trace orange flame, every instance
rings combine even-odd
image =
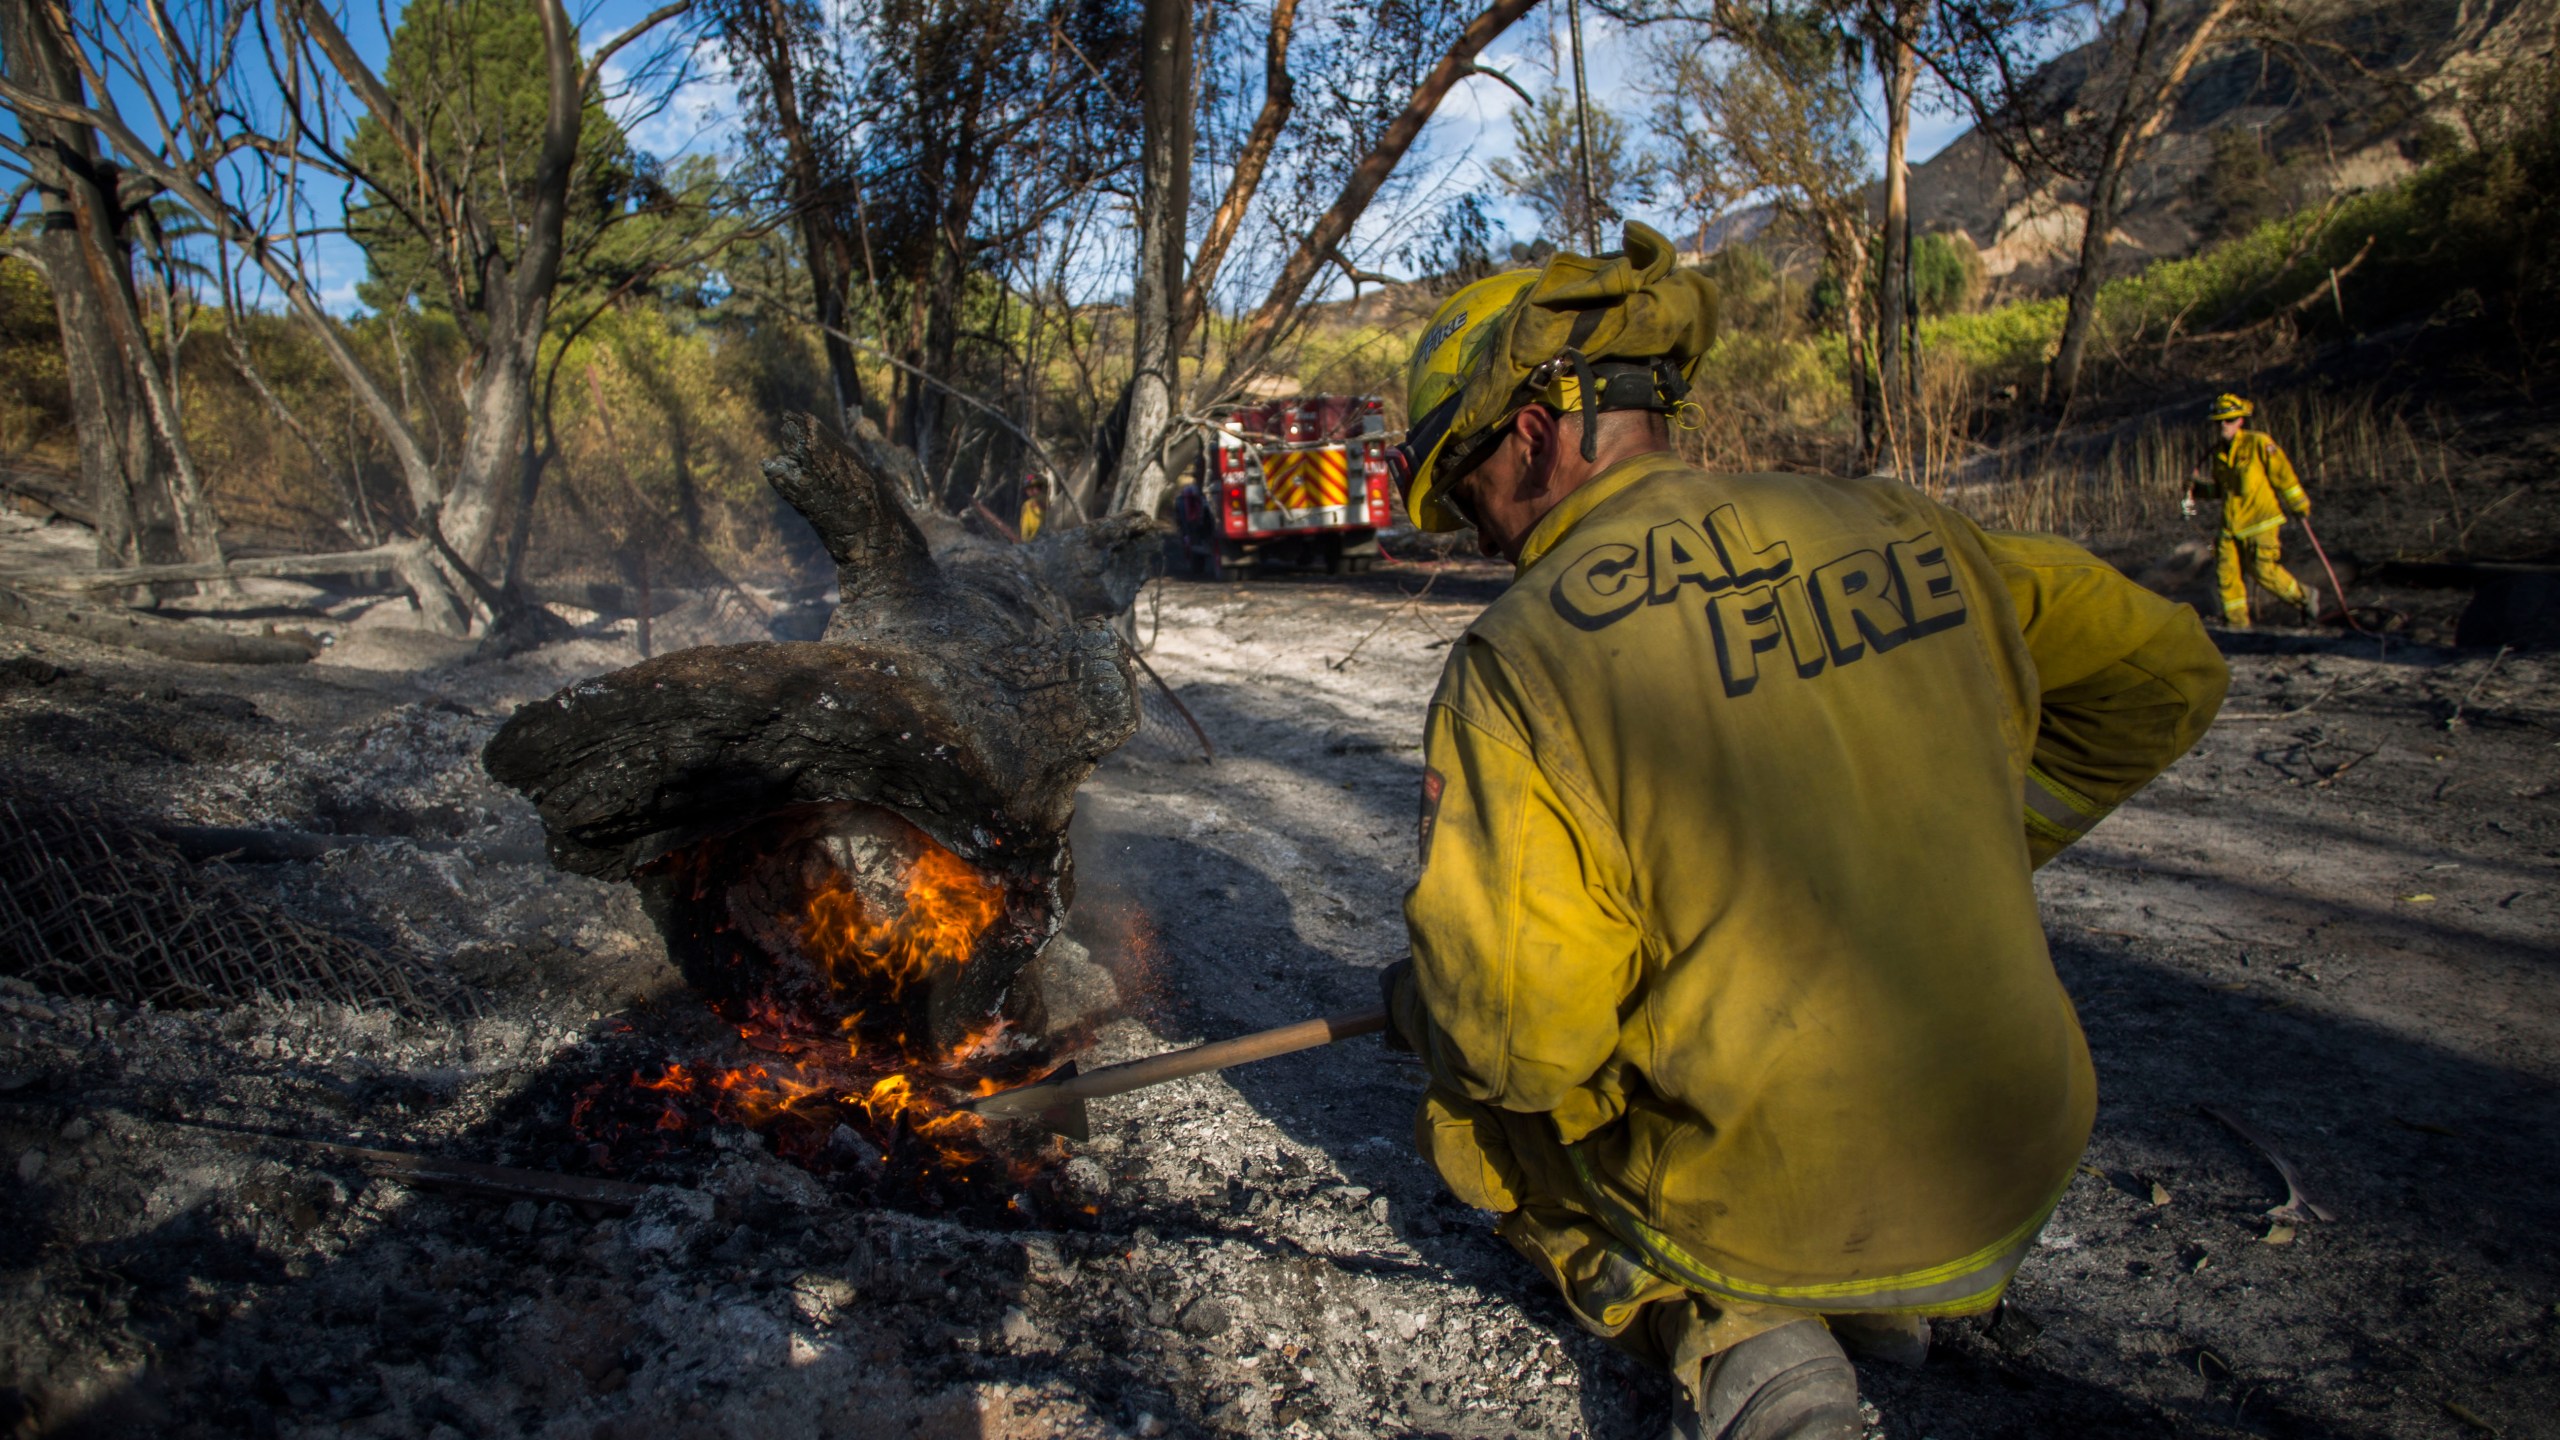
[[[1003,888],[947,850],[934,846],[923,851],[906,877],[903,911],[893,917],[875,917],[859,892],[842,876],[830,876],[810,898],[801,934],[803,944],[839,990],[878,987],[889,999],[938,970],[967,963],[981,937],[1002,912]]]
[[[635,1089],[656,1094],[640,1114],[623,1107],[621,1125],[679,1132],[710,1116],[768,1133],[781,1155],[827,1165],[831,1135],[847,1123],[873,1143],[895,1171],[922,1172],[954,1185],[1007,1176],[1021,1183],[1062,1152],[1054,1143],[1032,1150],[1010,1132],[997,1144],[976,1114],[953,1107],[959,1095],[989,1093],[1029,1078],[1043,1061],[996,1015],[946,1048],[927,1046],[909,1034],[899,1008],[872,1004],[896,999],[907,987],[970,962],[981,939],[1004,913],[1005,889],[957,856],[928,840],[903,878],[903,903],[896,914],[883,914],[842,874],[831,873],[809,891],[797,936],[849,1014],[772,991],[747,997],[730,1018],[743,1046],[759,1054],[736,1065],[694,1068],[671,1062],[654,1079],[632,1074]],[[581,1132],[608,1136],[607,1116],[592,1094],[575,1107]]]

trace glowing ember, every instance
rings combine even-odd
[[[1028,1196],[1012,1193],[1063,1152],[1057,1142],[1025,1127],[983,1121],[952,1102],[1035,1079],[1049,1068],[1046,1050],[993,1014],[949,1046],[928,1044],[902,995],[938,974],[968,964],[1005,909],[1003,886],[920,834],[907,830],[908,852],[895,908],[876,903],[885,875],[851,876],[827,863],[801,866],[797,912],[788,926],[758,927],[768,943],[792,944],[822,985],[795,983],[796,966],[778,963],[763,990],[715,1006],[757,1058],[722,1066],[668,1062],[655,1073],[635,1072],[627,1082],[592,1085],[577,1096],[571,1117],[597,1165],[609,1171],[668,1154],[722,1123],[758,1130],[781,1157],[889,1201],[943,1209],[975,1199],[1001,1202],[1018,1217],[1027,1213]]]

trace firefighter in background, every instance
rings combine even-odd
[[[2047,951],[2030,874],[2143,786],[2205,731],[2229,678],[2198,618],[2056,537],[1988,532],[1896,481],[1705,473],[1671,452],[1668,427],[1713,336],[1717,292],[1650,229],[1629,223],[1621,256],[1571,256],[1471,284],[1442,304],[1409,363],[1412,427],[1390,461],[1416,524],[1440,532],[1468,526],[1517,576],[1452,650],[1426,723],[1421,870],[1405,906],[1413,955],[1384,974],[1393,1043],[1417,1050],[1431,1075],[1415,1138],[1447,1184],[1558,1288],[1582,1325],[1669,1369],[1688,1392],[1673,1433],[1727,1440],[1829,1440],[1861,1434],[1855,1376],[1841,1342],[1910,1361],[1926,1350],[1928,1319],[1993,1306],[2073,1176],[2095,1114],[2090,1054]]]
[[[2310,506],[2287,456],[2268,434],[2244,428],[2255,407],[2245,398],[2227,392],[2216,399],[2209,412],[2222,441],[2182,502],[2182,514],[2193,519],[2199,498],[2220,498],[2222,509],[2217,546],[2216,577],[2224,618],[2234,629],[2250,626],[2247,584],[2251,579],[2285,603],[2301,610],[2305,624],[2316,623],[2320,612],[2319,591],[2300,582],[2281,566],[2280,530],[2286,515],[2307,516]]]
[[[1186,475],[1176,496],[1174,505],[1178,539],[1186,557],[1189,573],[1195,577],[1205,576],[1214,552],[1214,514],[1197,476]]]
[[[1045,481],[1037,475],[1026,476],[1023,483],[1017,530],[1020,541],[1028,543],[1036,538],[1045,517]]]

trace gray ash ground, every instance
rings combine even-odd
[[[722,1055],[737,1037],[678,981],[631,893],[543,867],[531,810],[478,772],[477,750],[514,704],[633,658],[626,634],[484,662],[376,619],[351,618],[326,665],[227,671],[0,631],[0,752],[7,770],[164,820],[365,835],[321,862],[229,866],[282,906],[470,984],[471,1017],[261,1003],[170,1015],[0,986],[0,1423],[39,1435],[516,1436],[1657,1435],[1671,1389],[1578,1331],[1477,1215],[1454,1206],[1410,1151],[1408,1119],[1423,1077],[1364,1040],[1096,1105],[1096,1137],[1053,1160],[1056,1191],[1091,1213],[978,1221],[876,1205],[776,1157],[755,1133],[716,1127],[648,1165],[651,1198],[627,1218],[408,1190],[312,1150],[165,1124],[176,1118],[540,1168],[577,1162],[563,1107],[583,1087],[671,1057]],[[2233,713],[2171,774],[2040,878],[2057,957],[2099,1056],[2103,1108],[2089,1157],[1997,1325],[1951,1323],[1922,1370],[1862,1369],[1878,1434],[1896,1437],[2135,1434],[2391,1436],[2560,1433],[2560,1171],[2559,710],[2548,659],[2265,632],[2232,639]],[[1079,810],[1077,931],[1100,965],[1065,976],[1087,999],[1116,981],[1089,1064],[1371,1002],[1377,969],[1401,953],[1423,709],[1448,642],[1500,585],[1491,569],[1455,567],[1415,602],[1422,573],[1167,587],[1140,603],[1139,636],[1221,749],[1204,767],[1157,724],[1095,776]],[[2269,1164],[2196,1107],[2227,1105],[2276,1142],[2338,1219],[2277,1234],[2263,1214],[2285,1194]]]

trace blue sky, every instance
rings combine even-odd
[[[1509,89],[1489,79],[1464,80],[1448,98],[1405,165],[1423,193],[1475,192],[1487,198],[1493,219],[1514,239],[1530,239],[1539,227],[1527,208],[1501,194],[1487,167],[1511,153],[1510,113],[1521,102]],[[695,55],[696,76],[661,109],[642,118],[621,107],[634,146],[654,155],[723,154],[735,147],[735,95],[720,70],[716,50],[707,48]],[[1642,43],[1587,9],[1585,13],[1586,67],[1594,100],[1633,117],[1648,103],[1638,91]],[[1548,68],[1551,34],[1557,58],[1563,57],[1564,6],[1551,5],[1531,14],[1483,58],[1535,93],[1555,81]],[[317,245],[317,288],[331,309],[344,313],[359,309],[354,289],[363,272],[363,255],[349,241],[332,237]],[[591,0],[577,11],[581,33],[590,47],[621,32],[653,9],[653,0]],[[378,66],[387,51],[389,25],[397,25],[397,8],[346,4],[340,14],[353,42]],[[1912,158],[1924,159],[1961,133],[1963,125],[1950,116],[1923,113],[1916,122]],[[634,46],[605,71],[608,86],[625,73],[621,62],[641,53]],[[1677,231],[1686,219],[1658,213],[1638,216]],[[1379,237],[1385,216],[1364,227],[1361,241]],[[149,112],[129,99],[126,108],[138,117]],[[1881,152],[1880,134],[1870,148]]]
[[[1494,216],[1518,239],[1532,238],[1540,227],[1525,205],[1502,195],[1488,168],[1493,161],[1513,154],[1511,114],[1523,104],[1509,89],[1491,80],[1473,79],[1462,83],[1438,112],[1416,159],[1450,168],[1458,182],[1488,196]],[[1586,7],[1583,14],[1587,90],[1594,103],[1635,121],[1652,102],[1640,91],[1644,42]],[[1483,63],[1508,75],[1536,95],[1557,80],[1570,84],[1569,55],[1565,40],[1566,6],[1552,3],[1531,14],[1488,51]],[[1930,157],[1969,128],[1966,121],[1924,111],[1915,114],[1909,153],[1914,164]],[[1881,87],[1870,83],[1867,110],[1876,120],[1868,146],[1880,171],[1883,147]],[[1634,215],[1676,236],[1695,224],[1691,217],[1639,210]],[[1558,66],[1557,75],[1549,74],[1550,32]]]
[[[1529,208],[1503,194],[1488,167],[1513,153],[1510,113],[1522,103],[1511,90],[1487,78],[1463,80],[1443,104],[1405,165],[1424,190],[1472,191],[1487,198],[1491,214],[1510,239],[1533,239],[1540,227]],[[715,152],[732,143],[735,119],[732,91],[716,74],[688,86],[664,112],[630,130],[634,145],[653,154],[670,155],[682,150]],[[1638,92],[1643,42],[1586,8],[1584,18],[1588,88],[1595,102],[1634,116],[1648,103]],[[1547,68],[1550,43],[1562,63],[1566,7],[1550,3],[1523,20],[1483,57],[1483,63],[1508,75],[1535,94],[1554,81]],[[1916,115],[1910,151],[1914,164],[1934,154],[1968,128],[1959,117],[1924,110]],[[615,33],[648,10],[645,0],[605,0],[594,9],[581,32],[590,38]],[[1677,233],[1692,221],[1664,212],[1636,216]],[[1870,85],[1869,113],[1881,117],[1881,87]],[[1880,164],[1883,140],[1879,123],[1869,143]],[[1357,237],[1365,242],[1378,234],[1375,220]],[[1337,275],[1336,289],[1348,289]]]

